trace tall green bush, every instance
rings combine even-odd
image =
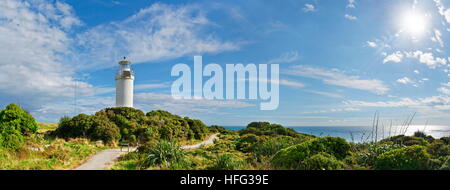
[[[13,128],[20,131],[22,135],[28,135],[36,132],[37,130],[38,125],[34,118],[26,111],[16,104],[9,104],[6,108],[0,111],[0,123],[2,123],[5,125]]]
[[[340,160],[344,158],[348,155],[350,150],[350,146],[345,139],[337,137],[324,137],[320,138],[317,138],[306,141],[297,145],[291,146],[287,148],[282,149],[275,154],[271,161],[274,166],[278,168],[291,169],[300,169],[302,162],[306,159],[311,156],[322,152],[327,153],[335,157]]]
[[[67,117],[61,118],[58,128],[52,133],[58,137],[67,139],[70,138],[76,138],[80,137],[87,138],[93,140],[101,140],[107,143],[114,143],[120,139],[120,135],[119,128],[112,122],[107,119],[107,118],[94,115],[79,114],[71,119]]]
[[[418,145],[414,145],[412,146],[406,147],[399,149],[392,150],[384,153],[377,157],[377,159],[375,162],[374,169],[381,170],[423,170],[428,169],[428,163],[430,156],[426,151],[425,147]]]
[[[15,104],[10,104],[4,109],[0,111],[0,147],[4,147],[10,149],[18,149],[24,142],[25,137],[37,132],[37,123],[33,117],[26,111],[19,106]]]
[[[322,152],[314,155],[305,159],[300,165],[300,169],[305,170],[338,170],[343,168],[344,167],[344,163],[343,162],[338,160],[333,156],[327,153]]]

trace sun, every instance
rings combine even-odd
[[[424,34],[427,28],[427,18],[425,14],[415,11],[409,11],[404,14],[401,21],[401,31],[409,34],[414,38],[418,38]]]

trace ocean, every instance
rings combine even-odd
[[[362,126],[309,126],[292,126],[286,128],[291,128],[300,133],[313,135],[320,137],[326,136],[341,137],[345,139],[350,142],[367,142],[372,140],[372,127]],[[428,135],[438,138],[450,136],[450,126],[426,125],[428,126],[420,125],[412,125],[407,128],[400,126],[395,126],[382,128],[378,128],[378,133],[373,135],[377,137],[378,140],[401,134],[409,135],[413,135],[417,131],[424,131]],[[224,126],[225,128],[236,131],[247,128],[242,126]]]

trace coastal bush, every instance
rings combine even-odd
[[[242,161],[240,161],[232,154],[226,153],[224,154],[219,154],[214,160],[212,165],[207,168],[207,169],[212,170],[235,170],[242,166],[243,165]]]
[[[213,125],[208,128],[210,132],[217,133],[225,134],[226,135],[234,134],[237,133],[233,131],[220,126],[214,125]]]
[[[2,123],[6,126],[14,128],[15,130],[19,130],[21,134],[25,135],[26,136],[37,132],[37,129],[38,125],[34,118],[25,110],[16,104],[9,104],[6,108],[0,111],[0,123]]]
[[[272,124],[268,122],[252,122],[248,124],[246,129],[240,130],[239,133],[240,135],[249,134],[254,134],[260,136],[264,135],[271,136],[277,135],[294,136],[294,137],[299,135],[299,133],[298,133],[292,129],[288,128],[286,128],[278,124]]]
[[[58,137],[65,138],[74,138],[81,137],[88,138],[92,140],[102,140],[109,143],[120,141],[124,141],[132,143],[144,143],[153,139],[161,139],[175,141],[181,141],[195,139],[201,140],[209,134],[209,129],[204,123],[199,120],[194,120],[186,117],[182,118],[165,111],[159,110],[152,111],[145,114],[141,111],[133,108],[123,107],[107,108],[100,111],[93,115],[80,114],[72,118],[66,117],[61,118],[58,128],[52,134]]]
[[[423,170],[428,169],[428,163],[430,156],[426,151],[425,147],[418,145],[414,145],[412,146],[406,147],[399,149],[392,150],[384,153],[377,157],[374,165],[374,169],[381,170]]]
[[[380,142],[383,143],[391,142],[396,144],[408,146],[417,145],[426,146],[429,144],[427,140],[421,137],[409,136],[401,135],[397,135],[399,136],[396,136],[381,140]]]
[[[113,143],[120,139],[119,128],[112,122],[105,118],[94,115],[80,114],[72,118],[65,117],[61,118],[58,128],[52,133],[56,136],[67,139],[72,138],[79,138],[77,137],[87,138],[91,140],[101,140],[107,143]]]
[[[302,163],[305,159],[321,152],[330,154],[340,160],[344,158],[348,155],[350,150],[350,146],[345,139],[337,137],[323,137],[309,140],[299,144],[282,149],[275,154],[271,161],[274,166],[278,168],[291,169],[299,169]]]
[[[403,146],[401,145],[389,143],[371,143],[366,145],[367,147],[361,151],[357,152],[357,163],[363,166],[373,166],[378,156],[386,152],[396,149],[402,148]]]
[[[15,150],[22,146],[24,142],[24,136],[19,132],[21,131],[16,130],[12,127],[6,125],[2,123],[0,123],[0,147],[6,148],[9,149],[13,149]]]
[[[302,140],[298,138],[294,138],[289,136],[281,136],[279,137],[271,138],[261,143],[256,144],[253,152],[256,157],[258,158],[265,157],[269,157],[273,156],[277,152],[282,149],[302,142]]]
[[[322,152],[314,155],[305,159],[301,164],[299,169],[306,170],[338,170],[343,168],[344,167],[344,163],[343,162],[338,160],[333,156],[327,153]]]
[[[22,146],[24,142],[25,136],[29,136],[37,132],[38,125],[34,118],[26,111],[19,106],[15,104],[10,104],[0,111],[0,146],[9,149],[17,149]]]
[[[444,140],[436,139],[428,146],[427,147],[427,152],[431,154],[433,157],[438,158],[436,157],[450,156],[450,145],[445,144]]]

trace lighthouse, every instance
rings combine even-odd
[[[124,59],[118,62],[120,66],[119,70],[115,78],[116,82],[116,107],[133,107],[133,99],[134,81],[134,77],[133,73],[131,69],[131,62],[126,59],[126,57],[124,57]]]

